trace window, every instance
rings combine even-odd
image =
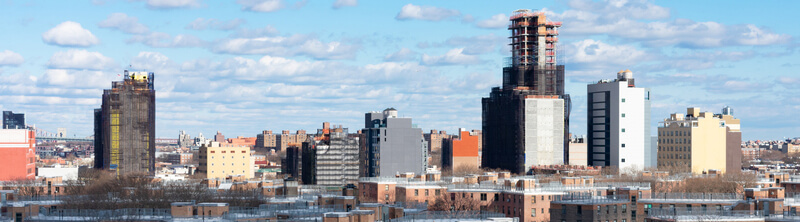
[[[417,196],[419,196],[419,190],[417,189],[414,190],[414,195]]]
[[[565,205],[561,205],[562,209],[562,215],[565,215],[566,214],[566,210],[567,206]]]
[[[625,205],[622,205],[622,213],[626,213],[627,211],[627,204],[623,204]]]
[[[536,217],[536,212],[535,208],[532,208],[531,213],[531,217]]]
[[[621,161],[622,162],[624,163],[625,162],[625,158],[622,158]]]
[[[625,113],[622,113],[621,116],[622,118],[626,117]]]
[[[626,100],[625,98],[622,98],[621,101],[622,102],[624,103]]]
[[[625,128],[622,128],[621,131],[622,132],[624,133],[625,132]]]
[[[425,192],[425,196],[429,196],[429,190],[426,189]]]
[[[626,147],[626,146],[623,142],[621,145],[622,148]]]
[[[481,194],[480,195],[481,200],[480,198],[481,201],[486,201],[487,199],[487,194],[483,193]]]
[[[389,185],[385,185],[385,190],[388,191],[389,189]]]
[[[441,191],[440,193],[440,190],[435,190],[435,195],[438,195],[436,196],[440,195]]]

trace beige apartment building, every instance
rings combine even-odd
[[[696,174],[701,174],[710,170],[717,170],[725,172],[739,170],[741,166],[741,153],[738,149],[741,141],[740,121],[732,116],[723,114],[714,114],[710,112],[702,112],[697,108],[687,108],[687,114],[677,113],[671,114],[669,118],[665,119],[658,129],[658,167],[664,169],[670,168],[683,171],[689,171]]]
[[[250,148],[245,146],[220,146],[220,143],[216,142],[212,142],[207,146],[200,147],[199,156],[199,163],[198,172],[206,174],[206,178],[210,179],[219,178],[225,178],[234,175],[242,175],[248,178],[253,178],[253,160],[251,157]]]

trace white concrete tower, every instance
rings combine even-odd
[[[613,80],[602,80],[597,83],[588,85],[587,90],[588,97],[587,146],[588,164],[594,166],[616,166],[621,172],[629,169],[641,170],[647,167],[656,167],[656,151],[650,143],[651,138],[650,131],[650,92],[648,88],[636,88],[631,70],[617,72],[617,78]]]

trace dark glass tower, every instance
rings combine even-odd
[[[544,164],[565,164],[568,159],[568,137],[570,105],[569,95],[564,93],[564,65],[558,65],[556,47],[558,32],[561,22],[547,22],[544,13],[527,10],[516,10],[510,18],[510,42],[512,56],[503,69],[503,86],[493,88],[489,97],[482,99],[482,108],[483,148],[482,167],[505,169],[514,173],[525,174],[530,166]],[[554,143],[541,140],[541,136],[537,137],[541,128],[533,129],[530,122],[541,121],[553,117],[559,117],[550,127],[558,127],[551,135],[563,136],[563,141]],[[552,115],[553,110],[562,111],[560,107],[556,109],[543,108],[540,103],[563,105],[563,114]],[[563,132],[560,128],[563,123]]]

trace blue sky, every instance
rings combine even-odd
[[[564,21],[559,44],[566,68],[567,90],[573,97],[572,133],[585,134],[586,83],[614,77],[621,68],[633,70],[638,86],[652,88],[652,127],[671,113],[684,112],[689,105],[718,113],[724,105],[732,106],[742,122],[744,139],[777,139],[800,136],[800,85],[797,27],[799,2],[789,1],[768,4],[750,1],[660,1],[634,0],[496,1],[369,1],[347,0],[313,1],[267,0],[209,1],[205,0],[75,1],[0,1],[0,68],[0,109],[26,113],[27,122],[53,132],[60,126],[79,137],[92,135],[92,109],[99,107],[102,92],[126,68],[156,72],[157,108],[157,138],[175,138],[181,129],[195,136],[200,132],[210,136],[218,130],[227,136],[253,136],[263,130],[303,129],[314,132],[324,120],[356,130],[363,127],[363,113],[394,107],[426,131],[432,129],[454,131],[458,128],[479,129],[481,122],[480,98],[500,84],[503,59],[509,56],[506,25],[512,11],[518,9],[543,10],[551,21]]]

